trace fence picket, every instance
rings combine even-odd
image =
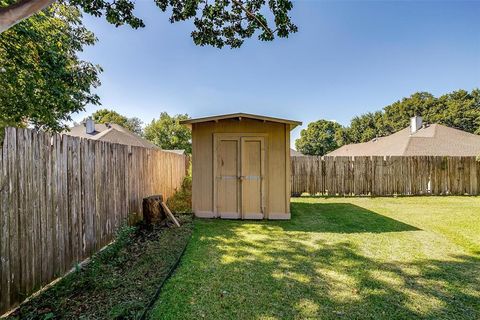
[[[438,195],[476,195],[480,194],[480,162],[474,157],[437,157],[421,156],[403,157],[399,156],[383,157],[373,156],[345,157],[292,156],[291,161],[291,195],[299,195],[303,193],[326,195],[339,195],[343,196],[352,195],[362,196],[367,195],[383,196],[402,195],[423,195],[427,194]]]
[[[143,197],[161,193],[168,199],[180,187],[188,167],[188,157],[158,150],[152,150],[78,138],[33,131],[29,129],[7,128],[0,154],[0,314],[19,304],[25,297],[69,270],[77,263],[85,259],[110,242],[118,226],[133,212],[142,214],[141,201]]]

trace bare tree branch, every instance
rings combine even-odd
[[[7,30],[11,27],[34,14],[43,9],[54,2],[56,0],[20,0],[20,1],[12,5],[5,7],[0,7],[0,34]]]

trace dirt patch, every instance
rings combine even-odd
[[[154,226],[149,229],[137,227],[124,227],[118,232],[117,241],[98,254],[94,256],[89,264],[68,275],[43,293],[24,304],[14,313],[7,318],[10,319],[137,319],[142,313],[159,286],[177,260],[191,236],[192,226],[192,219],[190,215],[183,215],[179,217],[182,224],[181,228],[170,228],[158,226]]]

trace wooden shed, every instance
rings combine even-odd
[[[192,134],[192,170],[193,188],[192,203],[194,212],[197,217],[212,218],[217,217],[231,219],[290,219],[290,131],[302,122],[243,113],[232,114],[185,120],[180,123],[191,126]]]

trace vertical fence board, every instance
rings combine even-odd
[[[45,273],[41,280],[42,283],[46,283],[54,277],[54,266],[53,262],[54,258],[54,252],[53,248],[54,238],[54,229],[53,225],[54,217],[54,205],[52,200],[54,197],[53,188],[54,190],[53,163],[53,140],[54,138],[47,135],[44,148],[45,148],[45,190],[45,211],[41,212],[44,219],[46,228],[44,254],[42,257],[42,263]]]
[[[8,192],[9,188],[8,165],[8,155],[6,151],[9,139],[8,130],[5,134],[4,145],[6,147],[0,150],[0,195],[1,199],[0,206],[1,213],[0,218],[0,228],[1,232],[0,237],[0,287],[2,288],[0,291],[0,310],[6,310],[10,305],[10,254],[9,250],[10,242],[9,235],[10,237],[9,226],[10,223],[8,206],[9,202],[9,196]]]
[[[161,192],[167,199],[179,189],[188,169],[188,161],[186,156],[162,151],[122,145],[38,132],[27,129],[7,128],[0,155],[0,314],[17,305],[28,295],[68,271],[77,263],[87,258],[111,241],[116,230],[131,212],[142,215],[141,199]]]
[[[304,193],[324,195],[369,195],[380,196],[403,195],[478,195],[480,191],[480,162],[473,157],[414,156],[410,157],[396,156],[385,157],[379,156],[341,157],[291,156],[291,194],[295,196]]]
[[[15,304],[19,302],[19,293],[20,263],[18,251],[18,213],[18,192],[17,159],[17,141],[16,130],[8,129],[5,135],[9,137],[6,139],[8,151],[7,153],[8,159],[9,196],[8,213],[4,213],[9,215],[9,235],[10,251],[9,249],[11,265],[9,277],[10,287],[10,303]]]

